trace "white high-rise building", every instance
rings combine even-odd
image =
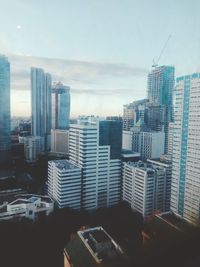
[[[171,210],[176,214],[188,221],[195,224],[199,224],[200,220],[200,146],[200,73],[194,73],[194,74],[181,77],[178,77],[176,81],[175,94],[174,123],[173,145],[172,170],[171,206]]]
[[[41,138],[41,152],[43,152],[50,151],[51,135],[51,75],[47,73],[44,73],[43,69],[37,68],[33,68],[32,66],[31,71],[31,94],[32,122],[32,136],[40,136]]]
[[[26,136],[28,137],[24,137],[24,153],[26,161],[31,163],[37,161],[39,155],[41,151],[40,149],[41,147],[41,137],[39,136]]]
[[[69,156],[71,161],[82,169],[82,208],[89,210],[93,210],[100,207],[107,207],[118,203],[120,199],[121,175],[121,158],[111,158],[111,150],[113,155],[117,155],[117,148],[114,143],[111,145],[99,145],[100,139],[102,143],[108,141],[107,137],[110,135],[106,135],[104,131],[107,131],[112,126],[108,124],[106,127],[102,128],[101,133],[99,130],[99,123],[102,123],[98,121],[96,125],[86,124],[87,125],[76,124],[70,125],[69,144]],[[100,138],[100,135],[104,135],[105,139]],[[120,134],[119,130],[116,135]]]
[[[54,199],[59,208],[69,207],[78,210],[80,210],[81,206],[81,168],[71,162],[67,160],[53,160],[48,162],[48,195],[53,199]]]
[[[164,199],[164,207],[163,211],[169,211],[170,209],[171,188],[172,170],[172,164],[171,157],[168,155],[163,155],[158,159],[147,159],[147,162],[151,163],[154,166],[160,167],[165,169],[166,175],[165,180],[161,183],[161,187],[163,187],[164,191],[163,190],[162,196]]]
[[[175,123],[171,122],[169,123],[168,132],[168,153],[166,153],[172,156],[173,154],[173,138],[174,124]]]
[[[166,186],[165,188],[167,177],[165,168],[158,166],[156,166],[150,163],[145,163],[140,161],[135,163],[131,162],[125,163],[123,165],[123,200],[127,201],[133,209],[138,211],[145,217],[151,215],[155,212],[161,212],[166,211],[165,194],[166,196]]]

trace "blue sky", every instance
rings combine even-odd
[[[170,0],[166,1],[154,0],[57,0],[6,0],[0,0],[0,53],[7,54],[11,62],[12,78],[12,115],[30,114],[30,91],[29,70],[30,66],[42,67],[52,74],[54,80],[60,80],[71,87],[72,102],[71,107],[71,115],[75,116],[79,114],[114,115],[122,114],[123,104],[146,96],[146,84],[147,74],[151,69],[153,58],[157,59],[167,38],[172,35],[160,60],[159,65],[175,65],[177,75],[186,74],[200,70],[200,33],[199,29],[200,21],[199,11],[200,7],[200,0]]]

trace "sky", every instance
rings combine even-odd
[[[166,1],[156,0],[45,0],[0,0],[0,53],[7,55],[11,64],[11,111],[13,116],[30,116],[30,66],[41,67],[47,72],[52,74],[53,80],[62,82],[71,87],[71,116],[95,114],[100,116],[113,115],[120,115],[123,111],[123,105],[146,96],[147,75],[151,68],[153,60],[157,60],[168,37],[170,38],[160,60],[158,65],[173,65],[176,69],[176,76],[188,74],[193,72],[200,71],[200,18],[199,14],[200,6],[200,0],[170,0]]]

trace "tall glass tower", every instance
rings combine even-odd
[[[160,105],[164,105],[171,106],[172,104],[172,99],[174,83],[174,78],[175,68],[172,66],[161,66],[154,68],[148,75],[148,98],[150,103]]]
[[[196,224],[200,224],[200,100],[200,73],[194,73],[194,74],[181,77],[178,77],[176,81],[175,94],[174,125],[173,123],[173,150],[172,173],[171,202],[171,210],[178,215],[190,222]]]
[[[35,136],[40,136],[41,138],[41,149],[44,153],[44,151],[49,151],[50,149],[51,124],[51,75],[47,73],[44,72],[43,69],[37,68],[33,68],[32,66],[31,71],[31,92],[32,114],[32,135]]]
[[[52,91],[52,129],[68,129],[69,127],[70,107],[70,87],[66,86],[65,86],[60,82],[53,84]]]
[[[11,141],[10,138],[10,64],[8,60],[4,55],[0,55],[0,163],[2,163],[9,159]]]
[[[168,134],[169,122],[173,122],[173,98],[174,82],[175,68],[172,66],[158,66],[153,69],[148,75],[148,82],[147,87],[149,103],[149,111],[148,126],[153,130],[155,130],[163,128],[165,133],[165,153],[168,153]],[[158,118],[157,113],[158,111],[160,115]],[[154,122],[152,125],[152,120]]]

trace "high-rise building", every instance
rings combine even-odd
[[[146,112],[146,105],[148,102],[148,100],[147,99],[143,99],[141,100],[135,101],[127,105],[124,105],[123,110],[123,129],[124,131],[128,131],[136,124],[139,119],[145,120]]]
[[[65,129],[65,130],[69,128],[70,107],[70,87],[66,86],[65,86],[60,82],[56,83],[54,83],[52,87],[52,129]]]
[[[164,186],[164,190],[162,194],[164,206],[163,212],[164,210],[165,212],[170,210],[170,206],[171,190],[172,169],[172,163],[171,158],[165,155],[162,155],[160,158],[156,159],[147,159],[147,162],[151,163],[153,166],[158,167],[166,169],[165,170],[166,175],[164,180],[161,182],[160,187]],[[160,196],[161,198],[161,195]]]
[[[56,203],[59,208],[69,207],[78,210],[80,210],[81,206],[81,168],[71,162],[67,160],[53,160],[48,162],[48,194],[51,198],[55,200]]]
[[[129,131],[123,131],[123,149],[127,149],[136,152],[140,153],[140,156],[142,160],[144,160],[152,158],[159,158],[164,152],[165,133],[161,131],[160,132],[152,131],[145,126],[145,124],[140,121],[138,121],[134,127]]]
[[[164,131],[165,124],[165,120],[166,108],[165,106],[158,105],[154,105],[150,104],[149,106],[148,104],[146,119],[146,124],[148,128],[154,131]]]
[[[200,73],[193,73],[195,74],[179,77],[176,80],[175,95],[174,121],[173,142],[172,178],[171,199],[171,210],[176,214],[188,221],[195,224],[200,223],[200,148],[200,106],[199,102],[200,96]]]
[[[127,201],[133,209],[138,211],[145,217],[151,215],[155,212],[162,212],[166,211],[168,207],[166,201],[166,184],[167,178],[166,171],[164,167],[154,165],[150,163],[145,163],[140,161],[135,163],[129,162],[123,164],[123,200]]]
[[[69,144],[69,156],[71,161],[82,169],[82,208],[89,210],[93,210],[100,207],[107,207],[118,203],[120,199],[121,177],[121,160],[118,156],[118,148],[115,144],[107,142],[110,138],[107,132],[112,132],[113,136],[115,133],[108,127],[114,127],[113,125],[106,122],[105,124],[97,121],[96,124],[91,124],[87,123],[70,125]],[[105,138],[99,138],[100,136],[105,133]],[[104,144],[106,145],[100,145],[100,140]],[[118,121],[115,122],[118,128]]]
[[[158,66],[151,71],[148,75],[148,84],[147,86],[149,103],[147,121],[147,125],[150,129],[155,130],[161,131],[161,128],[165,131],[165,153],[168,153],[168,124],[173,121],[173,98],[174,82],[174,78],[175,68],[172,66]]]
[[[174,76],[175,68],[172,66],[159,66],[155,68],[148,74],[148,98],[150,103],[160,105],[172,106],[172,101],[174,82]]]
[[[35,136],[40,136],[41,138],[41,152],[45,152],[50,150],[51,126],[51,75],[47,73],[44,73],[43,69],[37,68],[33,68],[32,66],[31,71],[31,87],[32,121],[32,135]]]
[[[171,155],[172,157],[173,153],[173,138],[174,124],[175,123],[171,122],[169,123],[168,136],[168,155]]]
[[[40,152],[41,146],[41,137],[39,136],[26,136],[23,141],[24,145],[24,153],[26,161],[32,163],[36,161],[37,161],[39,155],[41,151]]]
[[[0,55],[0,163],[2,163],[8,160],[10,155],[11,144],[10,133],[10,119],[11,121],[10,114],[10,64],[8,60],[4,55]]]

